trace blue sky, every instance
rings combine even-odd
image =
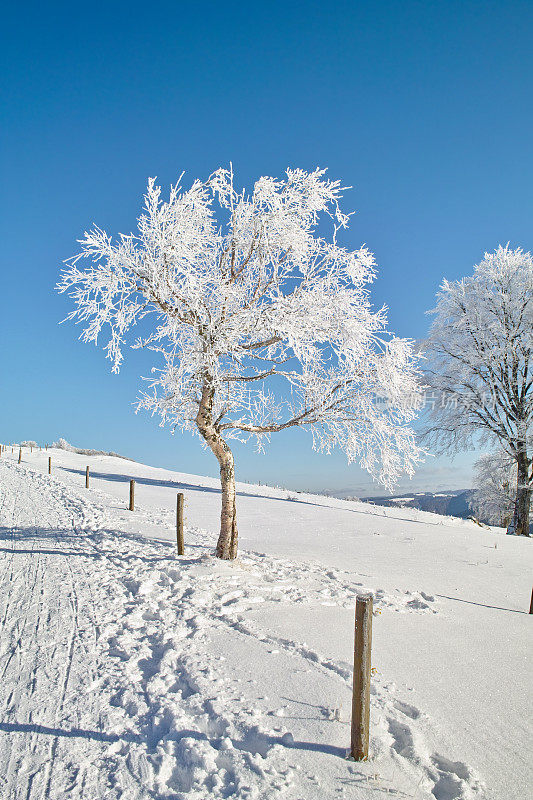
[[[167,186],[184,170],[189,181],[231,161],[239,180],[246,185],[262,174],[281,175],[287,166],[328,167],[330,175],[355,188],[346,195],[345,208],[357,211],[344,243],[355,248],[364,242],[376,253],[380,273],[371,293],[376,306],[388,304],[391,331],[403,336],[423,338],[439,282],[471,273],[472,265],[501,242],[532,249],[533,5],[529,2],[366,2],[316,3],[156,2],[13,4],[4,12],[1,55],[3,80],[1,233],[2,305],[0,313],[2,380],[1,441],[65,438],[81,446],[110,448],[145,462],[205,474],[217,475],[216,461],[188,434],[173,436],[144,414],[134,415],[132,406],[148,364],[133,350],[119,376],[112,375],[101,351],[76,341],[78,332],[71,324],[57,325],[69,310],[68,300],[52,291],[63,259],[77,252],[76,240],[94,221],[111,233],[133,230],[148,176],[156,175]],[[312,454],[309,434],[298,431],[277,435],[265,456],[238,447],[238,477],[300,488],[347,489],[375,495],[376,489],[357,466],[348,467],[341,453],[329,457]],[[469,486],[471,454],[454,460],[430,459],[411,484],[417,489]]]

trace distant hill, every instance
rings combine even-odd
[[[446,490],[439,492],[428,492],[410,493],[394,496],[360,497],[362,501],[389,507],[409,507],[447,516],[451,516],[466,519],[473,513],[468,505],[473,490],[459,490]]]

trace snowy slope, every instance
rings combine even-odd
[[[241,557],[235,564],[212,559],[220,500],[216,481],[102,456],[87,457],[61,451],[24,453],[21,466],[10,453],[0,458],[0,568],[2,584],[0,663],[4,691],[0,731],[0,795],[4,798],[175,798],[287,798],[291,800],[392,796],[444,800],[523,800],[530,792],[531,704],[528,662],[533,618],[527,614],[531,589],[531,541],[411,509],[389,509],[250,485],[239,485]],[[354,603],[358,591],[373,590],[378,612],[374,619],[372,722],[372,758],[366,765],[344,760],[348,742]],[[175,497],[181,489],[186,497],[186,557],[177,559],[174,547]],[[136,512],[127,512],[128,478],[136,478]],[[91,489],[84,489],[85,464],[91,467]],[[53,458],[53,476],[46,474],[48,454]]]

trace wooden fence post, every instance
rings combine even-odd
[[[533,614],[533,590],[532,588],[532,592],[530,604],[529,614]]]
[[[86,469],[86,481],[85,485],[88,490],[89,486],[89,466],[87,466]]]
[[[19,451],[18,464],[20,464],[22,459],[22,449],[20,446]]]
[[[52,460],[50,456],[48,459],[48,474],[51,474],[51,464]]]
[[[184,536],[183,527],[184,517],[183,513],[184,507],[184,497],[183,493],[178,493],[177,498],[176,530],[177,534],[177,547],[178,555],[184,555]]]
[[[129,509],[130,511],[134,511],[134,492],[135,482],[134,480],[130,480],[130,486],[129,505]]]
[[[356,603],[354,655],[351,737],[351,755],[357,762],[368,759],[369,741],[370,700],[371,652],[373,598],[371,594],[357,596]]]

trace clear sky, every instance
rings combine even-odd
[[[111,233],[134,230],[148,176],[156,175],[165,187],[185,169],[187,182],[232,161],[238,180],[247,185],[262,174],[281,175],[287,166],[328,167],[330,175],[355,188],[346,195],[345,208],[357,211],[344,244],[355,247],[364,242],[376,253],[380,272],[371,294],[377,306],[387,303],[391,330],[402,336],[423,338],[435,293],[444,275],[451,280],[470,273],[485,251],[507,242],[530,251],[533,246],[533,3],[516,1],[350,2],[114,2],[11,4],[3,11],[1,56],[3,76],[1,234],[1,398],[0,441],[53,440],[61,436],[78,445],[114,450],[148,463],[216,476],[216,461],[189,433],[172,435],[144,414],[134,415],[132,405],[149,366],[144,356],[132,350],[120,375],[112,375],[100,349],[80,343],[73,324],[57,325],[70,309],[68,300],[52,291],[63,259],[77,252],[76,240],[94,222]],[[377,490],[357,466],[348,467],[341,453],[329,457],[312,454],[309,434],[297,430],[275,436],[266,455],[257,456],[251,448],[237,448],[237,477],[300,488],[347,489],[376,495]],[[412,483],[416,489],[470,486],[471,455],[453,461],[432,458]]]

